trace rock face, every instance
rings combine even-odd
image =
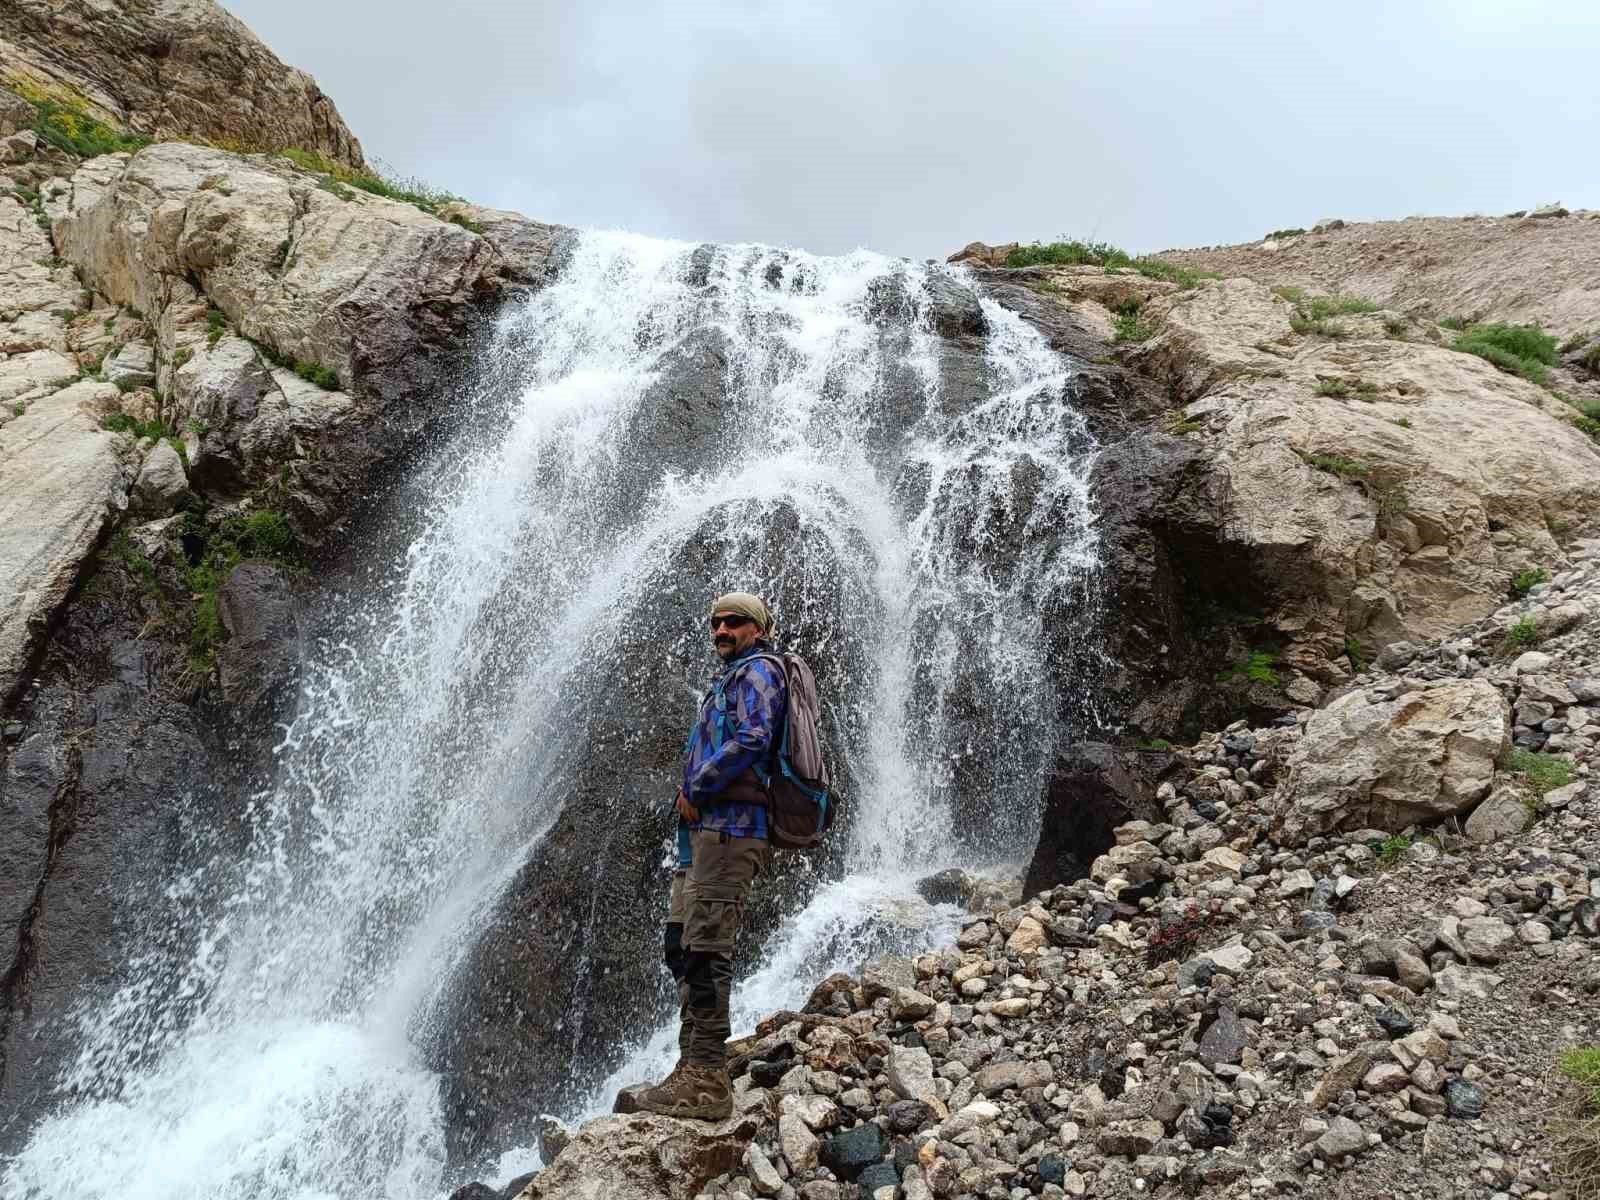
[[[186,137],[263,150],[298,147],[355,168],[365,167],[360,145],[311,76],[283,64],[245,25],[211,0],[130,0],[109,6],[86,0],[6,0],[0,7],[0,57],[14,74],[46,92],[80,97],[98,119],[155,137]]]
[[[25,679],[26,671],[47,627],[77,579],[82,562],[96,544],[108,522],[126,503],[132,438],[103,431],[98,421],[102,411],[117,404],[117,390],[109,385],[85,381],[43,396],[0,428],[0,698],[9,698]]]
[[[721,1124],[642,1115],[606,1117],[584,1126],[550,1166],[520,1193],[517,1200],[692,1200],[706,1182],[739,1166],[759,1124],[753,1116],[739,1115]]]
[[[1336,829],[1371,828],[1396,832],[1411,824],[1466,813],[1489,793],[1498,756],[1509,746],[1509,710],[1497,689],[1482,680],[1440,681],[1419,690],[1400,690],[1391,697],[1357,690],[1313,714],[1290,760],[1279,836],[1291,845]]]

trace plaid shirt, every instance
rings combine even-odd
[[[767,814],[764,806],[734,802],[718,802],[717,797],[737,778],[752,767],[764,767],[770,758],[784,708],[785,684],[781,671],[768,661],[745,661],[758,652],[771,653],[771,646],[759,641],[719,672],[705,698],[687,744],[683,789],[691,805],[700,811],[699,821],[680,824],[679,849],[680,865],[688,866],[686,829],[702,829],[736,836],[766,838]],[[726,712],[719,706],[719,690]]]

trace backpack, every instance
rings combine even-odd
[[[778,666],[786,679],[786,699],[782,728],[769,769],[753,768],[769,794],[768,839],[774,849],[805,851],[817,848],[833,822],[836,798],[830,795],[831,778],[822,750],[820,705],[814,674],[799,654],[762,652],[750,657],[764,659]]]

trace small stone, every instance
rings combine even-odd
[[[1410,1078],[1406,1069],[1395,1063],[1380,1063],[1371,1068],[1362,1080],[1362,1087],[1369,1092],[1376,1094],[1387,1094],[1404,1090],[1410,1084]]]
[[[789,1112],[780,1115],[778,1122],[778,1141],[779,1147],[792,1172],[799,1173],[809,1171],[817,1167],[821,1142],[798,1114]]]
[[[903,1099],[939,1104],[934,1082],[933,1066],[930,1054],[924,1047],[893,1046],[885,1071],[891,1088]]]
[[[834,1135],[823,1142],[819,1157],[820,1163],[842,1179],[855,1180],[869,1165],[881,1161],[888,1148],[887,1139],[882,1129],[874,1123],[868,1122],[851,1129]]]
[[[1238,975],[1249,966],[1254,957],[1252,952],[1240,942],[1210,951],[1207,956],[1217,969],[1228,975]]]
[[[918,1099],[904,1099],[895,1102],[889,1106],[886,1113],[891,1131],[896,1133],[907,1134],[914,1132],[934,1117],[934,1109],[928,1104]]]
[[[559,1119],[548,1114],[544,1114],[535,1119],[534,1126],[541,1160],[547,1165],[553,1162],[571,1141],[571,1133]]]
[[[1130,1157],[1148,1153],[1163,1137],[1164,1131],[1159,1122],[1148,1118],[1112,1122],[1101,1129],[1096,1138],[1097,1145],[1104,1153],[1124,1155]]]
[[[1054,1071],[1049,1062],[1044,1060],[992,1063],[984,1066],[976,1073],[975,1082],[977,1090],[985,1095],[996,1095],[1008,1090],[1021,1091],[1030,1088],[1047,1086],[1055,1080]]]
[[[927,1017],[934,1011],[935,1003],[932,998],[921,992],[909,987],[902,987],[896,989],[890,1000],[891,1014],[895,1020],[903,1022],[917,1020]]]
[[[1450,1116],[1460,1119],[1472,1120],[1482,1116],[1485,1101],[1482,1089],[1476,1085],[1464,1079],[1455,1078],[1446,1083],[1443,1090],[1443,1097]]]
[[[1552,662],[1551,656],[1545,653],[1537,651],[1526,651],[1513,661],[1511,668],[1514,674],[1519,675],[1544,672],[1549,668]]]
[[[1030,1010],[1030,1003],[1026,997],[1013,997],[994,1002],[990,1010],[994,1016],[1004,1019],[1016,1019],[1027,1015]]]
[[[1034,954],[1049,945],[1049,938],[1044,926],[1032,916],[1024,916],[1008,939],[1006,945],[1007,952],[1022,958]]]
[[[1225,1006],[1219,1009],[1215,1018],[1200,1039],[1197,1053],[1201,1061],[1209,1066],[1239,1063],[1247,1042],[1246,1029],[1233,1009]]]
[[[1312,892],[1316,886],[1316,882],[1310,871],[1302,868],[1285,874],[1277,889],[1279,896],[1287,898],[1306,893]]]
[[[1517,934],[1519,941],[1532,946],[1548,944],[1553,937],[1549,926],[1539,921],[1530,920],[1523,923],[1518,927]]]
[[[873,1164],[865,1168],[858,1178],[860,1200],[894,1200],[899,1188],[900,1178],[893,1163],[883,1162]]]
[[[1413,1031],[1414,1026],[1410,1018],[1393,1008],[1383,1008],[1374,1013],[1374,1019],[1391,1040],[1403,1037]]]
[[[759,1195],[775,1198],[783,1189],[786,1183],[761,1147],[760,1143],[752,1140],[746,1148],[744,1163],[747,1173],[754,1184]]]
[[[1337,1160],[1347,1155],[1363,1153],[1367,1148],[1366,1136],[1360,1125],[1343,1116],[1336,1116],[1330,1121],[1328,1130],[1318,1138],[1314,1144],[1316,1150],[1326,1160]]]

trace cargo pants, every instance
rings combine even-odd
[[[730,1003],[734,946],[743,913],[757,875],[763,870],[771,854],[767,840],[705,830],[690,832],[691,867],[674,871],[665,946],[667,964],[678,983],[680,1004],[679,1052],[682,1063],[721,1070],[726,1064],[726,1043],[731,1034]]]

